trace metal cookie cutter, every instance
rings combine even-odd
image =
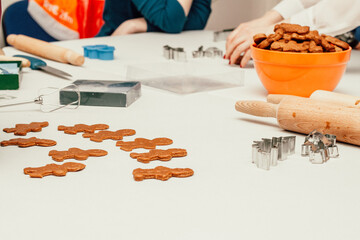
[[[183,62],[187,61],[186,60],[186,51],[185,53],[184,48],[173,48],[168,45],[164,45],[166,46],[163,46],[163,56],[167,59],[172,59],[176,61]]]
[[[287,136],[285,137],[274,137],[270,139],[263,138],[262,141],[254,141],[254,144],[252,146],[252,163],[256,164],[257,167],[262,169],[269,170],[271,166],[277,166],[278,161],[282,161],[286,159],[290,155],[295,153],[295,142],[296,136]]]
[[[331,158],[335,158],[339,156],[338,148],[336,144],[336,135],[325,134],[325,135],[318,131],[314,130],[306,137],[301,149],[301,156],[309,156],[310,163],[317,164],[321,164],[327,162]]]
[[[214,32],[214,42],[223,41],[225,41],[230,33],[235,29],[225,29],[223,30]]]
[[[215,47],[211,47],[206,49],[207,50],[203,50],[203,46],[200,46],[198,49],[198,50],[192,52],[193,57],[195,58],[206,57],[213,58],[218,57],[222,57],[223,55],[223,51]]]

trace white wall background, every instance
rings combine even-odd
[[[215,30],[219,30],[232,28],[236,27],[239,23],[243,22],[248,21],[261,16],[267,11],[274,7],[280,0],[212,0],[212,13],[208,22],[206,29]]]
[[[277,3],[281,0],[213,0],[212,5],[212,13],[208,22],[206,29],[213,30],[220,30],[225,29],[232,28],[236,27],[239,23],[253,19],[260,16],[273,7]],[[6,9],[7,6],[19,0],[0,0],[1,2],[2,10]],[[4,46],[2,29],[1,25],[0,34],[0,47]]]

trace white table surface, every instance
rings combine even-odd
[[[90,240],[107,239],[138,239],[175,240],[192,239],[317,240],[360,239],[360,233],[360,148],[339,143],[340,157],[321,165],[312,165],[307,158],[300,157],[300,148],[305,136],[284,131],[278,127],[275,119],[259,118],[239,113],[234,110],[236,99],[265,99],[267,93],[260,82],[252,66],[245,69],[245,86],[241,87],[187,95],[179,95],[143,86],[141,98],[127,108],[90,107],[82,106],[76,110],[65,109],[51,113],[42,113],[35,104],[0,109],[0,128],[11,127],[18,123],[27,123],[33,121],[47,121],[51,124],[39,133],[28,133],[27,138],[32,136],[57,140],[58,144],[51,148],[35,147],[21,149],[15,146],[0,147],[0,239],[8,240],[29,239],[45,240],[84,239]],[[78,67],[47,61],[49,65],[65,70],[74,75],[74,79],[101,79],[120,80],[124,78],[126,65],[142,62],[163,61],[162,45],[183,46],[188,53],[202,45],[224,47],[224,42],[212,43],[212,33],[199,31],[172,35],[153,33],[121,37],[88,39],[55,43],[82,53],[82,45],[107,44],[116,46],[116,60],[109,62],[87,59],[83,67]],[[94,124],[105,123],[110,125],[110,130],[129,128],[135,129],[137,134],[124,140],[131,140],[137,137],[169,137],[175,141],[171,147],[186,148],[189,156],[183,158],[176,158],[168,162],[155,161],[148,164],[142,164],[129,157],[129,153],[119,149],[111,139],[98,144],[79,135],[68,135],[56,130],[58,125],[73,125],[80,123]],[[47,153],[53,149],[64,150],[70,147],[100,148],[108,151],[109,155],[99,158],[89,158],[83,171],[60,177],[49,176],[42,179],[33,179],[23,174],[23,168],[41,166],[53,162]],[[251,163],[251,142],[266,137],[296,135],[296,153],[269,171],[258,169]],[[17,100],[33,98],[41,87],[61,87],[67,85],[67,81],[41,72],[25,69],[20,91],[0,91],[0,94],[18,96]],[[167,181],[149,180],[134,182],[132,175],[133,168],[151,168],[159,165],[171,167],[188,167],[195,170],[194,176],[182,179],[173,178]],[[335,91],[359,96],[360,80],[359,53],[354,51],[346,73]],[[14,134],[0,133],[0,141],[14,138]],[[8,56],[18,52],[10,47],[4,49]]]

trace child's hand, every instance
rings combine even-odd
[[[113,32],[111,36],[124,35],[137,33],[146,32],[147,30],[147,24],[144,18],[137,18],[135,19],[131,19],[126,21],[119,25],[119,27]]]

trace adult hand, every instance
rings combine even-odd
[[[125,21],[121,24],[119,26],[111,35],[111,36],[124,35],[136,33],[146,32],[147,30],[147,24],[144,18],[135,18],[137,19],[132,19]]]
[[[240,63],[240,67],[244,67],[250,59],[251,57],[250,47],[253,42],[253,36],[258,33],[270,33],[273,29],[274,24],[279,22],[284,19],[277,11],[271,10],[262,17],[251,21],[240,24],[232,33],[228,36],[226,44],[226,53],[225,58],[229,60],[229,64],[233,64]]]

